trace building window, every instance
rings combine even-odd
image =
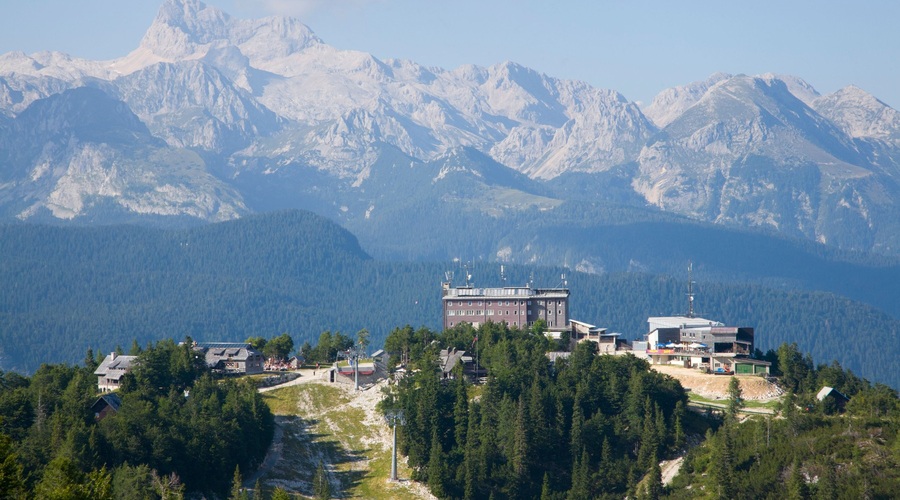
[[[472,306],[472,301],[469,301],[468,304],[470,306]]]
[[[532,313],[531,309],[528,309],[527,311],[527,315],[529,315],[529,317]]]
[[[532,301],[528,300],[530,301],[527,301],[527,305],[530,306],[532,305]]]

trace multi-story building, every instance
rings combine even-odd
[[[569,290],[565,288],[534,288],[530,286],[516,287],[484,288],[467,285],[456,287],[446,281],[442,286],[443,328],[448,329],[463,322],[468,323],[476,327],[488,321],[496,323],[506,322],[509,326],[528,327],[538,320],[544,320],[549,331],[569,329]]]
[[[137,356],[121,355],[113,352],[108,355],[96,369],[94,374],[98,376],[98,391],[105,392],[117,390],[120,386],[121,382],[121,377],[132,369]]]
[[[250,344],[244,343],[212,342],[198,343],[194,342],[193,350],[203,353],[207,366],[214,371],[231,374],[256,374],[263,373],[265,360],[263,355],[254,349]]]
[[[684,316],[648,317],[649,333],[645,335],[645,342],[640,343],[650,361],[655,364],[670,364],[674,363],[703,368],[714,372],[748,374],[768,373],[770,363],[751,359],[754,349],[754,329],[750,327],[727,326],[719,322],[689,315]]]

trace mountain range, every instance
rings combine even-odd
[[[666,283],[686,283],[687,262],[693,259],[695,275],[710,291],[708,317],[758,326],[766,347],[794,339],[820,359],[837,358],[870,377],[882,377],[860,362],[895,335],[900,306],[900,113],[853,85],[824,96],[797,76],[715,74],[704,80],[664,91],[643,108],[614,91],[545,75],[512,62],[447,70],[331,47],[293,18],[238,19],[196,0],[166,0],[138,47],[122,59],[92,62],[56,52],[0,54],[0,222],[85,226],[132,224],[169,228],[193,227],[287,209],[306,209],[340,224],[378,261],[478,262],[481,284],[497,284],[484,274],[485,262],[539,266],[610,277],[602,282],[626,290],[649,290],[646,275],[667,275]],[[130,313],[126,330],[146,341],[151,326],[209,336],[230,326],[255,335],[265,320],[238,318],[229,307],[208,316],[169,315],[177,307],[153,296],[146,307]],[[583,294],[582,316],[638,337],[647,314],[671,314],[679,303],[649,304],[639,310],[605,298],[599,285]],[[329,317],[289,284],[273,292],[264,278],[253,308],[284,310],[272,334]],[[177,276],[199,276],[197,283],[177,281],[162,265],[155,276],[175,281],[157,287],[189,290],[197,296],[221,294],[241,300],[240,286],[255,286],[243,273],[221,285],[191,262]],[[109,321],[97,327],[89,317],[77,322],[86,330],[73,332],[65,317],[45,329],[81,337],[124,329],[115,304],[91,309],[108,312]],[[30,289],[30,302],[4,320],[7,327],[34,328],[28,309],[79,310],[64,296],[65,308],[39,304],[43,292]],[[43,264],[6,258],[3,269],[22,283]],[[856,343],[852,362],[829,349],[858,333],[869,340]],[[808,297],[802,328],[780,324]],[[367,313],[355,312],[340,328],[373,327]],[[376,335],[413,318],[396,310]],[[186,319],[187,323],[147,324],[147,314]],[[809,311],[843,315],[839,329],[829,317],[816,324]],[[105,272],[80,263],[80,279]],[[368,269],[365,280],[380,284],[382,271]],[[768,309],[786,309],[774,315],[757,307],[764,295]],[[413,320],[427,323],[432,316],[419,310]],[[853,313],[840,312],[846,299],[853,302]],[[21,238],[19,229],[4,230],[7,238]],[[637,272],[640,284],[618,276]],[[790,306],[779,306],[776,297],[789,297]],[[96,289],[115,288],[116,278]],[[317,239],[309,229],[298,237]],[[407,283],[408,290],[429,290]]]
[[[463,209],[479,220],[532,210],[549,220],[560,206],[583,200],[627,206],[730,227],[759,228],[840,248],[896,256],[900,253],[897,198],[900,193],[900,113],[853,85],[824,96],[799,78],[770,74],[757,76],[714,74],[706,80],[663,91],[643,109],[617,92],[548,76],[511,62],[446,70],[329,46],[294,18],[237,19],[197,0],[166,0],[137,48],[123,58],[93,62],[57,52],[3,54],[0,59],[0,214],[5,219],[89,223],[127,221],[169,224],[227,220],[270,209],[305,208],[327,216],[355,231],[375,254],[391,255],[391,244],[366,227],[392,223],[387,214],[424,207],[408,201],[429,192],[427,210],[448,217]],[[527,261],[533,257],[525,248],[493,247],[476,257]],[[433,221],[424,239],[441,237],[439,221]],[[443,257],[462,252],[452,247]]]

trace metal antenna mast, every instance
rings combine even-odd
[[[693,305],[695,296],[694,297],[693,286],[694,282],[692,278],[692,263],[690,260],[688,269],[689,275],[689,280],[688,297],[689,303],[688,318],[694,318],[694,309]]]

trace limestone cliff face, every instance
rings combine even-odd
[[[785,82],[776,78],[737,76],[724,79],[708,87],[698,99],[650,140],[638,158],[639,169],[631,185],[650,203],[666,210],[720,223],[770,227],[776,230],[850,248],[866,248],[895,245],[895,237],[879,230],[896,209],[895,204],[885,193],[897,193],[897,181],[869,160],[863,148],[836,123],[817,112],[792,93]]]
[[[315,186],[317,199],[342,208],[357,203],[367,207],[366,180],[389,158],[405,157],[408,164],[433,162],[460,148],[477,150],[499,164],[541,183],[579,174],[599,197],[643,203],[700,220],[740,226],[761,226],[843,247],[900,253],[897,201],[900,158],[900,114],[855,86],[823,97],[802,79],[785,75],[712,75],[706,80],[663,91],[643,110],[617,92],[548,76],[508,61],[488,67],[428,68],[407,60],[381,60],[367,53],[332,48],[297,19],[280,17],[252,20],[237,19],[197,0],[166,0],[137,49],[114,61],[87,61],[56,52],[0,55],[0,155],[5,162],[0,189],[0,212],[21,217],[100,217],[111,205],[126,213],[174,214],[214,221],[248,212],[248,195],[261,207],[309,205],[299,201]],[[98,102],[111,103],[102,119],[85,111]],[[87,87],[103,95],[67,93]],[[276,185],[278,197],[266,192]]]

